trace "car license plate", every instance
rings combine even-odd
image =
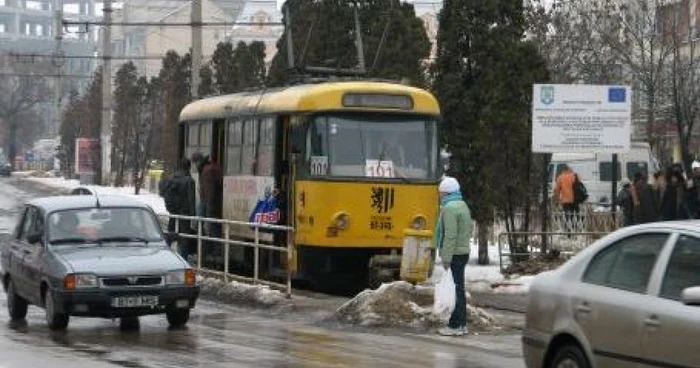
[[[117,308],[127,308],[150,307],[154,307],[158,305],[158,296],[130,296],[126,297],[116,297],[112,298],[112,307]]]

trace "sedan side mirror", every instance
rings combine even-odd
[[[681,297],[682,302],[686,305],[695,306],[700,306],[700,286],[696,286],[694,287],[690,287],[683,290]]]
[[[27,242],[30,244],[36,244],[42,241],[42,233],[36,232],[38,233],[32,233],[27,236]]]

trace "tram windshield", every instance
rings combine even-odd
[[[438,151],[437,134],[437,121],[430,117],[409,115],[353,114],[328,114],[314,117],[307,134],[307,160],[310,176],[357,177],[368,177],[414,179],[428,180],[437,178]]]

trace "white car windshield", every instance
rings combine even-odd
[[[66,210],[52,213],[48,219],[48,233],[49,243],[56,244],[65,244],[97,241],[106,243],[113,242],[136,242],[145,244],[163,241],[159,225],[150,211],[142,208],[102,208]]]

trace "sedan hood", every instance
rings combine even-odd
[[[184,268],[186,265],[181,258],[168,248],[164,247],[144,246],[111,246],[75,247],[55,247],[53,251],[66,261],[75,273],[93,273],[99,275],[122,275],[126,274],[137,275],[160,274],[171,270]]]

